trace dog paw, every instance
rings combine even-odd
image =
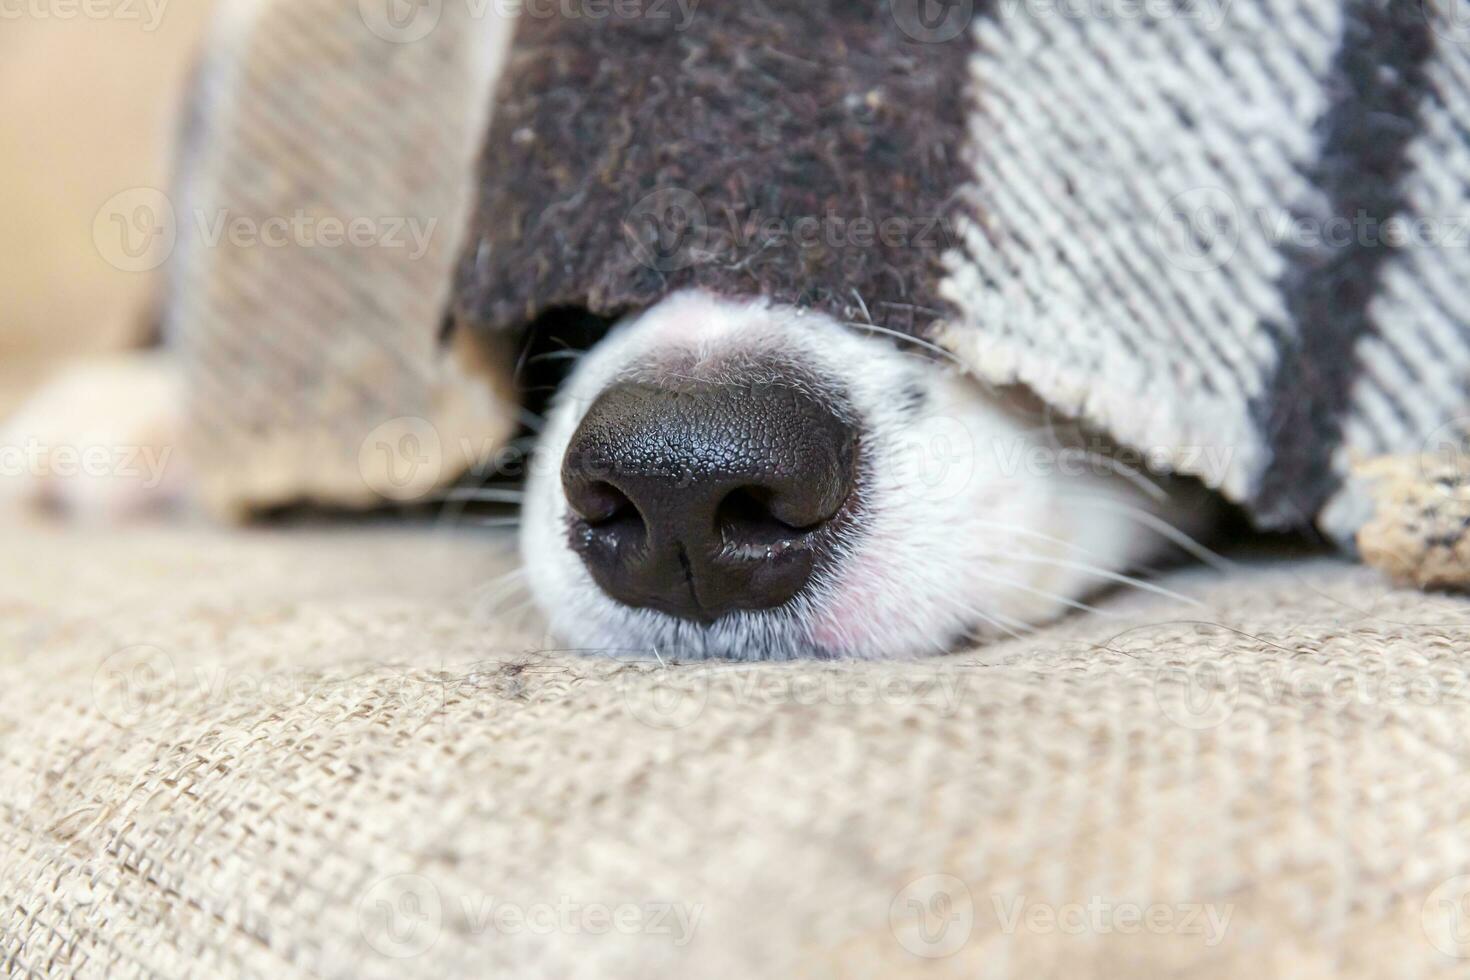
[[[166,351],[151,351],[107,357],[70,367],[44,385],[10,417],[0,421],[0,508],[52,511],[78,521],[117,521],[175,507],[182,501],[185,478],[179,444],[183,427],[182,387],[178,365]]]

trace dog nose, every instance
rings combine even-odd
[[[777,384],[750,386],[690,382],[677,387],[624,381],[605,390],[590,407],[570,443],[562,465],[562,485],[574,516],[570,540],[602,591],[628,606],[659,610],[679,618],[708,623],[731,611],[774,608],[792,600],[835,544],[834,521],[854,487],[857,430],[818,399],[796,387]]]

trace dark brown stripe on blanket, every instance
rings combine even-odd
[[[1353,237],[1351,243],[1293,250],[1282,285],[1295,331],[1279,330],[1285,346],[1273,383],[1256,409],[1274,454],[1252,508],[1259,522],[1271,528],[1307,527],[1342,481],[1331,469],[1332,454],[1340,442],[1354,380],[1359,372],[1357,346],[1373,329],[1367,308],[1378,287],[1382,265],[1393,253],[1378,235]],[[1357,0],[1349,5],[1343,40],[1328,81],[1331,104],[1320,125],[1323,146],[1312,177],[1328,199],[1328,214],[1375,229],[1406,208],[1400,187],[1406,170],[1405,151],[1420,127],[1418,111],[1427,86],[1424,65],[1433,54],[1434,38],[1420,4],[1390,0]]]
[[[480,199],[457,280],[456,315],[477,330],[519,329],[550,308],[579,307],[604,316],[646,307],[674,290],[697,285],[727,295],[759,295],[918,334],[945,311],[939,299],[940,257],[950,243],[956,192],[963,182],[968,32],[936,29],[943,41],[915,39],[930,29],[910,24],[915,0],[841,0],[705,0],[686,17],[676,0],[639,0],[640,17],[523,17],[483,155]]]

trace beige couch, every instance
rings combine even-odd
[[[1028,639],[913,664],[690,665],[583,657],[553,650],[498,582],[512,563],[506,538],[449,522],[425,526],[292,527],[248,532],[176,527],[104,532],[8,524],[0,560],[0,963],[7,975],[146,976],[1164,976],[1419,976],[1465,972],[1470,952],[1470,778],[1466,771],[1470,608],[1461,601],[1386,590],[1371,572],[1327,560],[1260,559],[1229,572],[1181,572],[1168,583],[1204,601],[1198,610],[1155,597],[1117,596],[1102,603],[1108,618],[1078,617]]]

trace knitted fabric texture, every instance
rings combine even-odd
[[[482,162],[481,198],[459,274],[456,304],[461,319],[483,333],[520,328],[547,311],[574,305],[606,317],[646,307],[676,289],[697,287],[737,296],[757,294],[826,310],[841,319],[914,330],[927,326],[937,311],[914,305],[937,297],[954,191],[965,178],[963,153],[965,44],[920,45],[901,33],[885,4],[864,0],[708,4],[680,21],[674,4],[642,0],[631,17],[527,16],[519,23]]]
[[[1139,594],[1102,601],[1105,618],[1076,617],[1030,638],[913,664],[661,665],[547,652],[539,630],[516,627],[494,599],[497,578],[514,564],[510,540],[467,527],[226,532],[203,529],[89,533],[7,527],[0,565],[0,972],[8,976],[513,977],[987,976],[1430,977],[1465,963],[1462,903],[1470,884],[1470,774],[1463,763],[1470,717],[1464,601],[1385,590],[1374,572],[1340,562],[1283,562],[1181,574],[1164,582],[1204,602],[1198,609]]]
[[[976,13],[968,31],[916,19],[913,2],[740,4],[699,11],[689,22],[545,17],[522,25],[484,155],[479,208],[459,271],[458,316],[483,333],[522,328],[552,308],[574,306],[613,316],[688,286],[812,305],[847,321],[937,341],[990,382],[1027,384],[1052,405],[1170,470],[1202,478],[1271,528],[1320,526],[1344,542],[1369,515],[1348,476],[1359,458],[1411,452],[1470,402],[1470,307],[1459,285],[1470,271],[1470,47],[1447,5],[1321,0],[1134,5],[1128,16],[1097,16],[1080,4],[946,4]]]
[[[1357,532],[1358,549],[1366,562],[1383,570],[1396,582],[1425,588],[1470,591],[1470,472],[1461,448],[1464,440],[1460,435],[1452,452],[1399,457],[1379,457],[1359,467],[1357,472],[1369,485],[1376,504],[1373,518]]]
[[[1470,373],[1470,306],[1447,284],[1470,274],[1470,250],[1454,247],[1470,213],[1470,51],[1454,37],[1438,5],[1318,2],[1191,5],[1170,15],[1121,23],[1016,14],[982,20],[975,60],[975,200],[982,218],[968,229],[947,293],[966,313],[944,336],[992,380],[1023,380],[1058,407],[1089,419],[1127,444],[1178,455],[1179,465],[1247,506],[1267,527],[1301,526],[1316,518],[1333,536],[1348,537],[1366,515],[1344,485],[1355,457],[1416,452],[1437,427],[1465,411]],[[1229,449],[1228,462],[1212,471],[1192,463],[1200,446]]]
[[[421,496],[481,461],[458,447],[493,447],[514,425],[507,359],[465,358],[440,341],[451,277],[470,201],[472,162],[482,137],[489,90],[509,32],[505,22],[451,4],[429,35],[408,39],[337,0],[225,0],[205,54],[183,143],[178,188],[168,206],[178,238],[167,329],[186,366],[190,453],[201,501],[215,513],[234,516],[286,504],[366,505]],[[404,469],[399,446],[424,465]]]

